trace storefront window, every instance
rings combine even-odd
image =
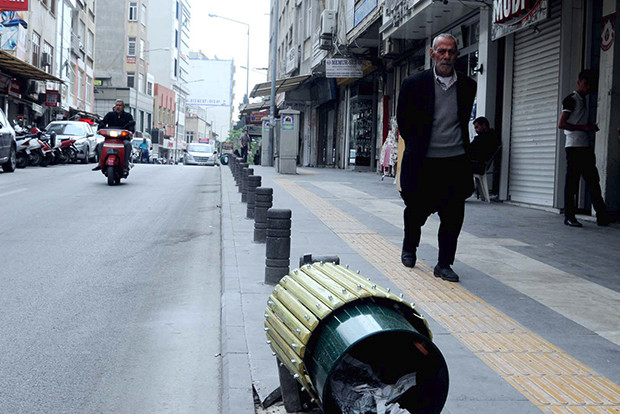
[[[351,99],[351,130],[349,150],[349,165],[355,166],[355,169],[369,169],[372,151],[371,145],[372,131],[372,97],[368,96],[362,96],[358,95]]]

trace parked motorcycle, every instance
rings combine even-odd
[[[104,137],[99,163],[99,167],[104,175],[106,176],[108,185],[120,184],[121,178],[128,178],[129,171],[124,171],[124,165],[125,157],[131,156],[131,154],[125,154],[125,150],[124,141],[131,140],[133,133],[125,129],[113,128],[104,128],[97,132]],[[129,169],[133,165],[129,162]],[[131,127],[126,125],[125,128]]]
[[[60,157],[59,162],[62,164],[73,163],[77,161],[77,157],[78,151],[76,146],[74,145],[76,141],[75,139],[64,139],[60,141]]]

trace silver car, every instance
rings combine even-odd
[[[184,151],[183,162],[186,165],[209,165],[214,166],[216,163],[216,155],[214,151],[213,145],[209,144],[201,143],[190,143]]]
[[[89,162],[98,162],[97,157],[98,158],[96,150],[97,141],[93,130],[90,124],[80,121],[52,121],[46,128],[47,133],[56,132],[57,139],[76,139],[75,145],[78,151],[77,157],[81,162],[85,164]]]

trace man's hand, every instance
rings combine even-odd
[[[599,127],[595,124],[589,124],[585,125],[585,131],[588,132],[597,132],[599,131]]]

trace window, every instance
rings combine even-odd
[[[179,20],[180,14],[180,4],[178,0],[176,3],[176,19]]]
[[[175,78],[178,77],[178,61],[176,57],[174,60],[173,74]]]
[[[86,41],[86,46],[87,54],[91,56],[93,55],[94,35],[94,33],[88,29]]]
[[[189,143],[193,142],[194,134],[194,132],[192,131],[186,131],[186,136],[188,144]]]
[[[141,6],[141,10],[140,21],[142,25],[146,26],[146,15],[147,9],[145,4],[142,4]]]
[[[140,59],[144,59],[145,47],[145,43],[143,39],[140,39],[140,50],[139,48]]]
[[[133,88],[135,84],[135,72],[127,72],[127,87],[129,87]]]
[[[178,30],[175,30],[175,47],[177,47],[178,49],[179,43],[178,41],[179,37]]]
[[[144,75],[141,73],[139,73],[138,76],[138,90],[142,92],[144,87]]]
[[[127,55],[130,56],[136,56],[136,37],[129,37],[128,40],[128,44]]]
[[[85,100],[87,105],[91,104],[92,100],[93,87],[92,86],[92,78],[87,76],[86,79],[86,98]]]
[[[130,2],[129,5],[129,9],[128,20],[131,21],[137,21],[138,19],[138,3],[136,2]]]
[[[35,32],[33,30],[31,42],[32,40],[32,65],[36,67],[40,67],[40,48],[41,36]]]
[[[146,92],[149,96],[153,96],[153,82],[147,81],[147,88]]]

